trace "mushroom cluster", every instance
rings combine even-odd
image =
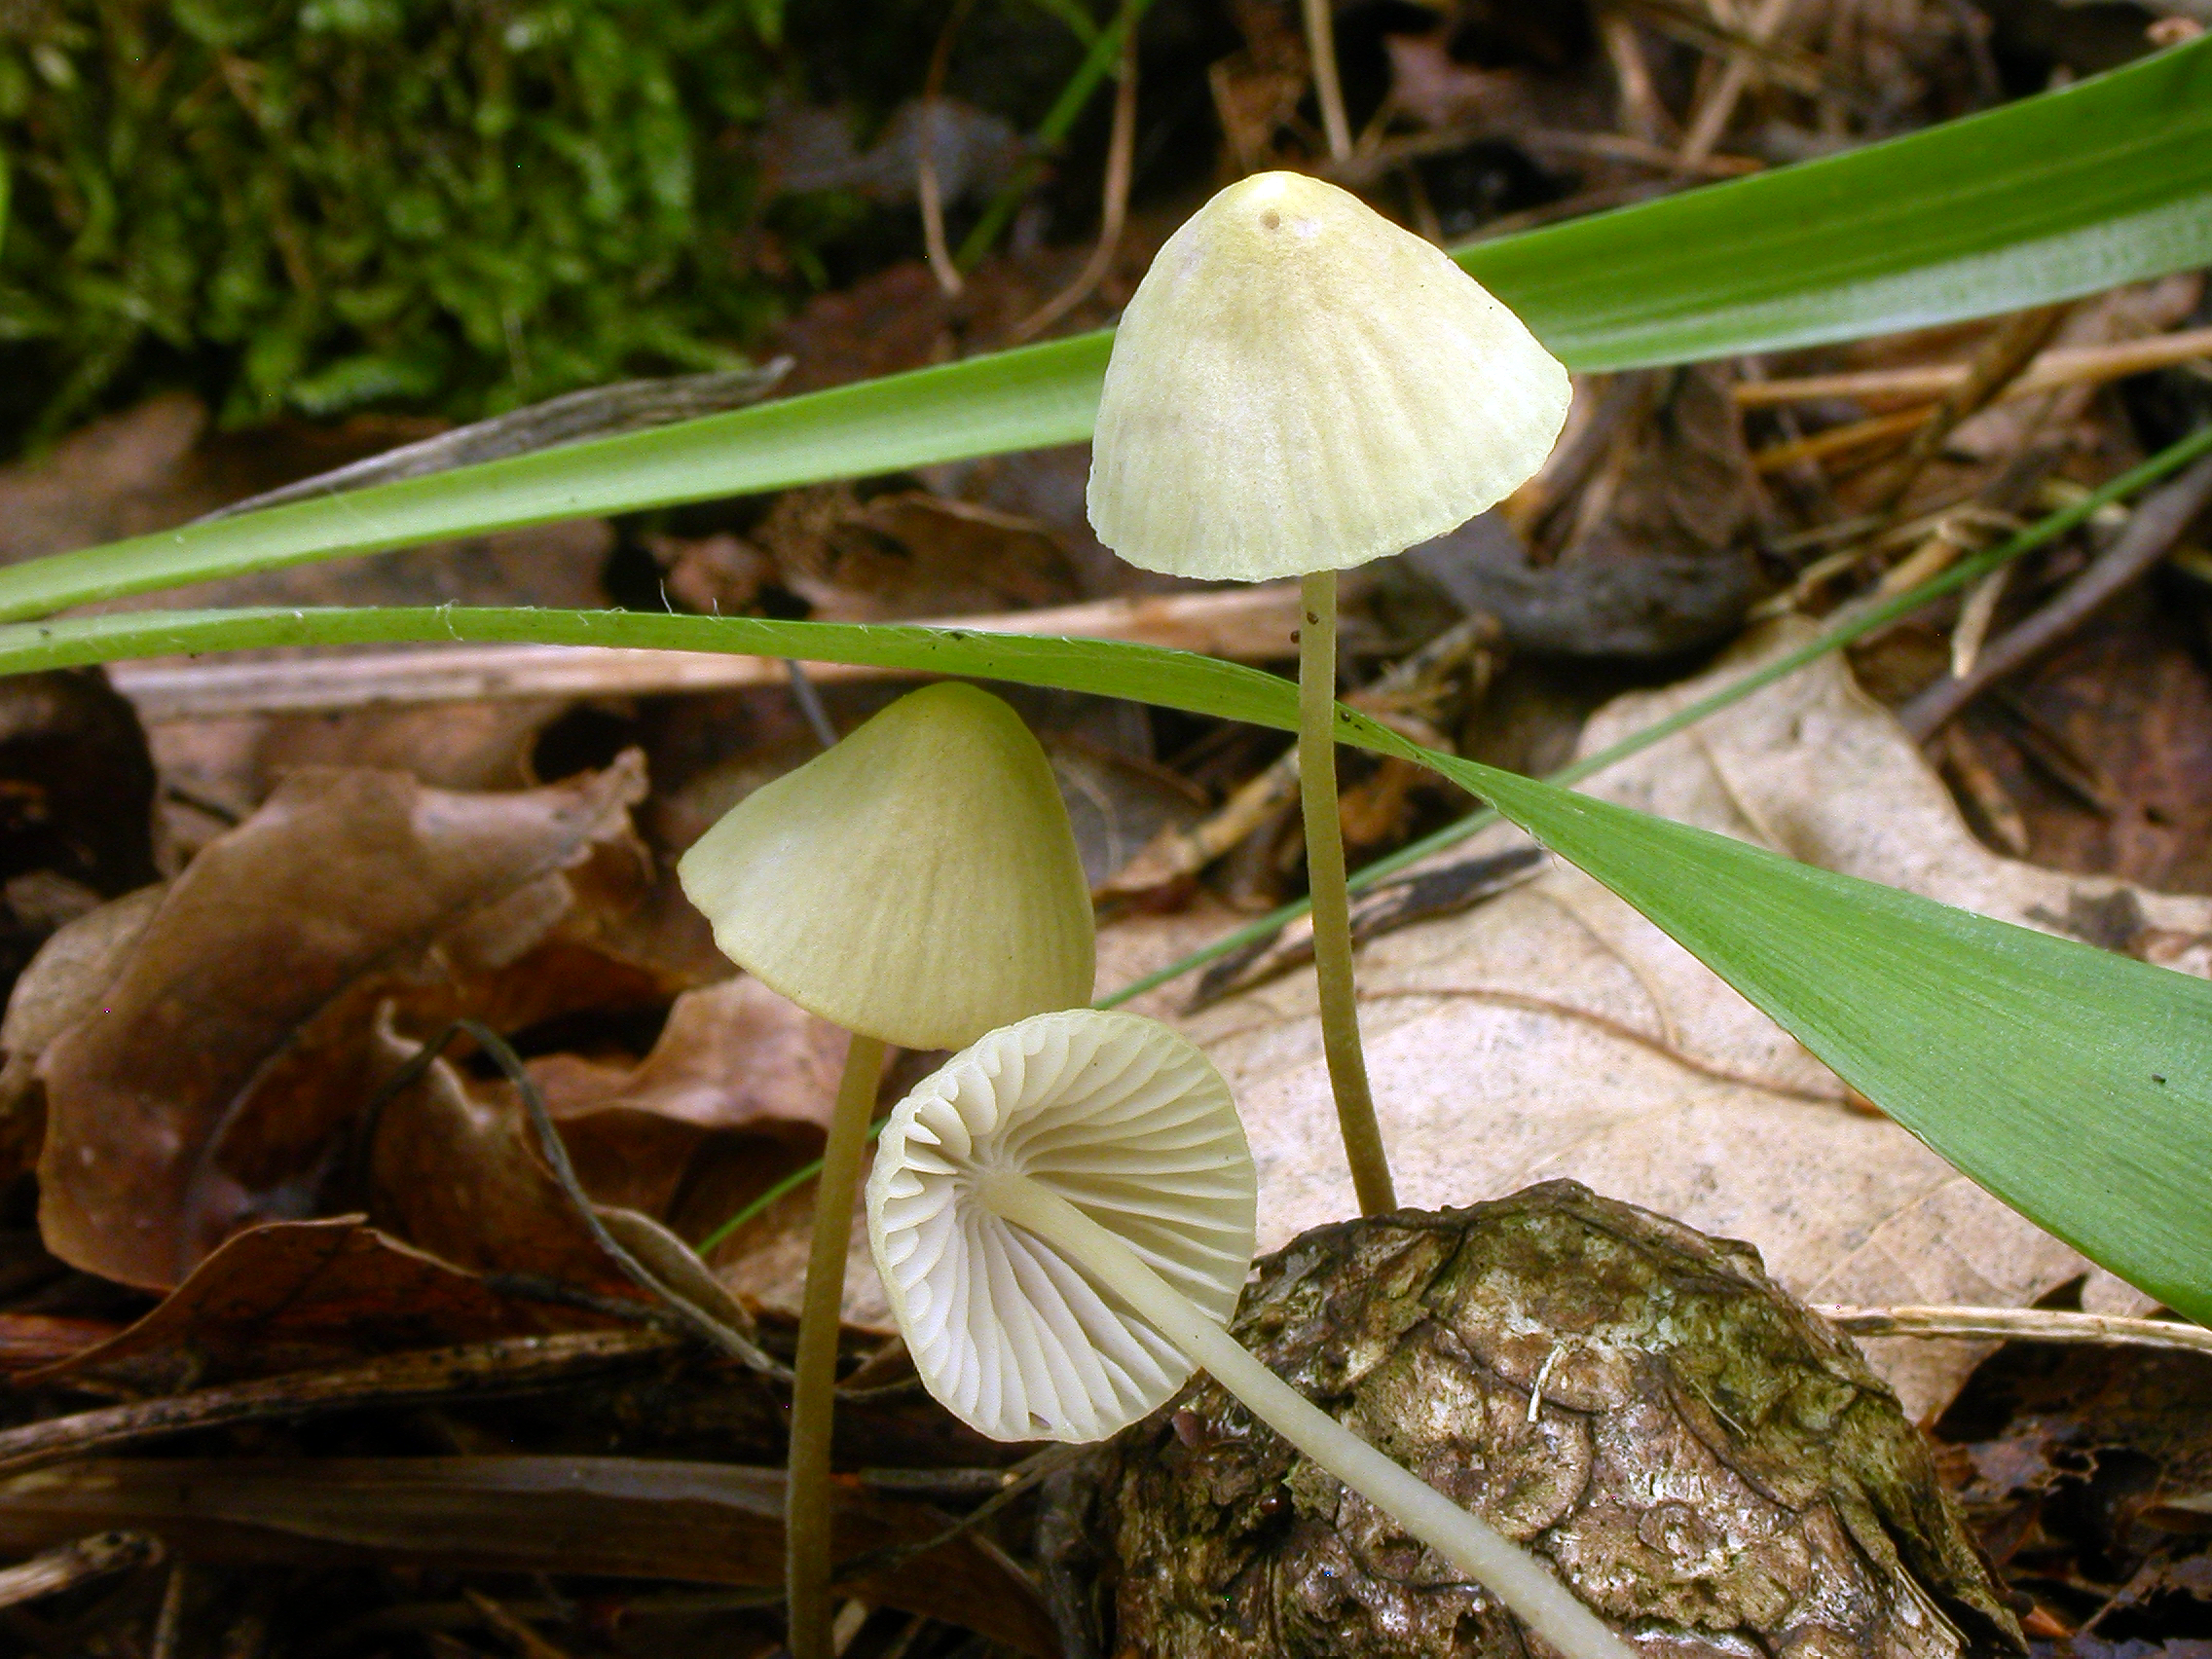
[[[1078,1010],[1036,1015],[989,1034],[922,1082],[891,1113],[866,1194],[870,1242],[895,1318],[925,1386],[963,1421],[995,1439],[1103,1439],[1161,1406],[1200,1367],[1297,1449],[1498,1597],[1530,1629],[1570,1659],[1628,1659],[1628,1647],[1536,1558],[1368,1445],[1274,1376],[1224,1330],[1250,1268],[1256,1197],[1255,1166],[1226,1084],[1200,1051],[1165,1025],[1133,1014]]]
[[[1092,911],[1071,827],[1045,754],[1020,719],[1002,701],[967,683],[944,682],[908,694],[808,763],[749,794],[683,855],[678,873],[687,897],[710,920],[721,952],[777,992],[852,1033],[823,1158],[795,1360],[787,1495],[787,1578],[792,1650],[797,1659],[829,1659],[829,1480],[837,1334],[857,1181],[888,1046],[953,1050],[1013,1019],[1088,1002],[1095,973]]]
[[[1250,581],[1301,576],[1299,756],[1323,1044],[1354,1186],[1363,1212],[1380,1213],[1396,1202],[1358,1039],[1334,749],[1337,572],[1442,535],[1499,500],[1536,472],[1558,438],[1571,394],[1567,374],[1509,311],[1431,244],[1389,223],[1344,190],[1300,174],[1269,171],[1223,189],[1166,240],[1124,311],[1116,333],[1095,429],[1088,511],[1101,541],[1134,566],[1190,577]]]

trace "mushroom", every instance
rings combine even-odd
[[[866,1196],[869,1238],[898,1327],[926,1387],[962,1421],[995,1439],[1088,1441],[1109,1436],[1160,1406],[1200,1367],[1305,1455],[1499,1597],[1530,1629],[1571,1659],[1629,1659],[1626,1645],[1533,1556],[1380,1453],[1277,1379],[1224,1330],[1251,1265],[1256,1193],[1253,1161],[1226,1084],[1200,1051],[1167,1027],[1138,1015],[1083,1009],[1040,1014],[988,1034],[912,1089],[886,1123]]]
[[[829,1470],[836,1346],[853,1200],[887,1045],[955,1050],[1012,1019],[1088,1002],[1095,973],[1090,897],[1064,807],[1043,750],[1016,715],[997,697],[961,682],[943,682],[910,693],[806,764],[749,794],[682,856],[678,872],[686,896],[711,920],[721,952],[774,990],[853,1033],[824,1153],[794,1366],[787,1515],[790,1643],[797,1659],[825,1659],[829,1651]]]
[[[1359,1204],[1369,1214],[1394,1207],[1392,1183],[1372,1103],[1357,1028],[1331,723],[1335,700],[1337,572],[1440,535],[1502,498],[1536,471],[1558,437],[1571,393],[1567,372],[1509,312],[1434,246],[1389,223],[1341,188],[1279,170],[1249,177],[1219,192],[1165,242],[1121,316],[1098,412],[1087,501],[1100,541],[1138,567],[1195,578],[1249,580],[1302,576],[1299,753],[1324,1051]]]

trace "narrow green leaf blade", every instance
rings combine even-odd
[[[1858,151],[1473,247],[1459,255],[1572,368],[1600,369],[1754,351],[2014,310],[2212,262],[2212,38],[2058,92]],[[0,618],[24,618],[101,599],[340,554],[363,553],[565,518],[613,513],[1078,440],[1089,434],[1109,345],[1102,332],[770,403],[739,411],[25,563],[0,572]]]
[[[1634,904],[1914,1133],[2019,1211],[2190,1317],[2212,1323],[2212,983],[1781,858],[1757,848],[1419,747],[1377,723],[1340,709],[1343,740],[1416,760],[1461,784]],[[511,641],[719,650],[956,674],[1125,697],[1287,730],[1296,727],[1296,687],[1260,670],[1150,646],[923,629],[585,611],[454,609],[134,613],[0,627],[0,674],[137,656],[258,645],[415,641]]]
[[[1554,851],[1611,888],[1936,1151],[2012,1207],[2188,1317],[2212,1324],[2212,982],[1791,861],[1714,833],[1428,754],[1423,761],[1478,793]]]
[[[1460,263],[1521,313],[1554,352],[1577,369],[1614,369],[1795,347],[2045,305],[2212,261],[2212,38],[2086,83],[1875,146],[1465,250]]]

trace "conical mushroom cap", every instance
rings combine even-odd
[[[969,684],[947,682],[916,691],[880,713],[817,758],[748,795],[682,857],[678,871],[686,896],[710,919],[721,952],[781,994],[847,1029],[913,1049],[952,1049],[1026,1014],[1088,1002],[1095,973],[1090,899],[1066,813],[1042,748],[1006,703]]]
[[[892,1310],[925,1386],[963,1421],[995,1439],[1088,1441],[1110,1435],[1165,1402],[1190,1375],[1192,1365],[1074,1261],[980,1203],[972,1189],[978,1173],[1019,1172],[1050,1189],[1120,1237],[1207,1316],[1224,1324],[1235,1309],[1255,1247],[1256,1171],[1227,1087],[1203,1053],[1164,1025],[1128,1014],[1077,1010],[1032,1017],[993,1032],[919,1085],[894,1111],[882,1134],[866,1197],[871,1243]]]
[[[1088,509],[1099,539],[1132,565],[1190,577],[1255,580],[1357,565],[1437,536],[1495,503],[1534,473],[1557,440],[1570,396],[1567,373],[1512,314],[1436,247],[1382,219],[1346,191],[1305,175],[1270,171],[1223,189],[1166,241],[1124,311],[1115,337],[1094,436]]]

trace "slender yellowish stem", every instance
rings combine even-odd
[[[856,1034],[851,1038],[823,1159],[795,1358],[786,1505],[788,1644],[794,1659],[831,1659],[830,1587],[831,1565],[830,1480],[833,1398],[839,1326],[853,1205],[886,1049],[883,1041]]]
[[[1370,1446],[1292,1389],[1161,1277],[1128,1244],[1059,1196],[1020,1174],[1002,1174],[978,1183],[976,1197],[996,1213],[1049,1242],[1087,1270],[1179,1350],[1311,1459],[1498,1597],[1530,1629],[1569,1659],[1633,1659],[1625,1643],[1567,1590],[1541,1561]]]
[[[1357,1202],[1363,1214],[1379,1214],[1396,1208],[1394,1186],[1376,1115],[1359,1034],[1351,956],[1346,865],[1339,809],[1334,734],[1336,678],[1337,572],[1329,571],[1303,576],[1300,645],[1300,777],[1323,1047]]]

